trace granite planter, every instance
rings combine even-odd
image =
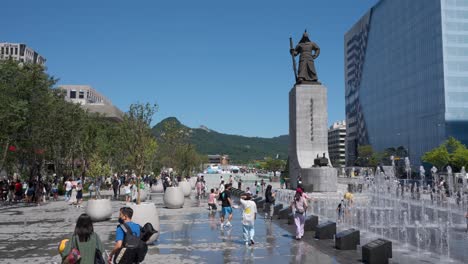
[[[153,185],[151,188],[151,192],[156,193],[163,193],[164,191],[163,184],[162,186],[161,182],[157,182],[159,183],[157,185]]]
[[[103,221],[111,218],[112,212],[112,208],[111,203],[109,199],[89,199],[87,203],[86,212],[91,218],[93,222],[99,221]]]
[[[147,193],[146,189],[140,189],[140,202],[142,202],[146,201],[148,197],[148,193]]]
[[[163,198],[165,206],[170,209],[175,209],[182,208],[184,204],[184,194],[181,188],[179,187],[167,187]]]
[[[138,205],[134,203],[127,203],[127,207],[128,206],[133,209],[134,213],[133,214],[132,221],[138,224],[143,227],[147,223],[151,223],[154,229],[159,231],[151,237],[147,242],[148,245],[152,243],[159,238],[160,231],[160,227],[159,216],[158,211],[154,203],[141,203]]]
[[[179,183],[179,187],[181,188],[184,195],[186,197],[190,196],[192,189],[190,183],[186,181],[183,181]]]

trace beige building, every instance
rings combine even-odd
[[[11,58],[14,60],[21,62],[37,64],[41,65],[45,65],[46,59],[40,55],[35,51],[29,47],[24,44],[20,43],[12,43],[0,42],[0,61],[1,59],[5,60]]]
[[[346,130],[346,123],[344,120],[336,122],[329,128],[328,133],[328,145],[330,160],[334,167],[344,167],[346,162],[345,158],[346,158],[345,150]]]
[[[65,100],[71,102],[80,104],[82,108],[88,110],[89,112],[101,114],[108,118],[120,122],[123,118],[123,112],[113,105],[111,101],[102,95],[89,85],[62,85],[58,87],[65,91]]]

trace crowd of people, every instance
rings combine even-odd
[[[28,181],[22,181],[19,179],[16,180],[4,178],[5,179],[0,180],[0,201],[6,202],[10,204],[15,203],[21,202],[25,202],[29,204],[33,204],[40,205],[45,202],[50,197],[55,200],[58,199],[58,184],[56,179],[52,180],[46,180],[36,179]]]

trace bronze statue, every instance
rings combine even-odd
[[[297,85],[298,84],[305,83],[319,83],[317,73],[315,67],[314,60],[318,57],[320,53],[320,49],[318,45],[309,39],[307,31],[305,31],[298,45],[294,49],[292,43],[292,39],[290,39],[290,52],[293,57],[293,67],[295,71],[295,61],[294,57],[300,54],[299,65],[298,73],[295,72]]]

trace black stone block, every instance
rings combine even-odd
[[[288,223],[289,225],[294,224],[295,224],[294,218],[295,218],[293,213],[289,213],[288,216]]]
[[[367,244],[362,247],[362,261],[365,263],[372,264],[376,263],[381,264],[385,264],[389,263],[388,259],[392,257],[392,242],[384,239],[377,239]]]
[[[316,229],[315,238],[320,239],[333,239],[335,234],[336,234],[336,224],[337,223],[328,221],[326,222],[325,222],[316,226]]]
[[[360,234],[359,230],[353,229],[349,229],[347,230],[346,230],[336,234],[335,239],[335,246],[337,249],[344,250],[356,250],[358,245],[360,244]]]
[[[257,208],[257,210],[262,209],[262,211],[265,203],[265,200],[260,200],[256,202]]]
[[[311,215],[310,217],[306,219],[304,227],[304,231],[315,231],[317,226],[319,222],[319,220],[318,216],[315,215]]]
[[[290,212],[291,214],[291,208],[287,207],[288,208],[284,208],[279,211],[278,215],[278,219],[287,219],[289,214]]]
[[[273,215],[278,215],[279,213],[279,211],[283,209],[283,205],[282,204],[278,204],[274,206],[274,211]]]

